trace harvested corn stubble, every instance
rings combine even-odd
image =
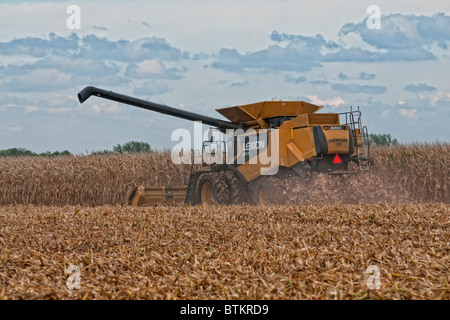
[[[66,206],[56,207],[25,205],[0,206],[0,299],[450,299],[450,245],[450,228],[449,205],[441,203],[411,204],[393,205],[380,203],[372,205],[341,205],[199,206],[137,207],[103,206],[94,207]]]

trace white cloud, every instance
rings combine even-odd
[[[158,81],[153,80],[149,80],[144,82],[141,86],[137,87],[133,92],[134,94],[139,95],[143,95],[148,96],[156,94],[162,94],[171,90],[171,89],[166,83]]]
[[[417,111],[417,109],[408,109],[402,108],[398,110],[399,115],[410,120],[418,120]]]
[[[98,104],[94,104],[91,106],[91,110],[95,112],[93,113],[100,114],[101,112],[101,108]]]
[[[162,66],[157,60],[153,59],[149,60],[145,60],[137,64],[137,68],[136,71],[137,75],[143,78],[149,75],[160,74],[164,73],[164,69]]]
[[[423,47],[429,45],[436,44],[447,50],[447,43],[450,32],[448,28],[450,17],[442,13],[431,16],[424,16],[396,14],[383,15],[381,19],[381,28],[382,32],[374,32],[367,27],[366,23],[366,19],[356,24],[352,23],[348,23],[341,28],[341,34],[355,33],[360,35],[364,41],[373,46],[380,49],[397,50],[411,50]]]
[[[27,114],[38,111],[40,109],[36,106],[32,105],[28,105],[24,107],[25,111],[25,114]]]
[[[3,86],[5,88],[12,91],[24,92],[31,91],[33,92],[49,90],[61,89],[69,87],[73,85],[73,78],[71,74],[64,73],[59,71],[55,69],[39,69],[35,70],[32,70],[27,73],[23,74],[13,77],[11,77],[4,81]]]
[[[47,108],[46,111],[47,113],[52,114],[65,114],[70,112],[73,111],[73,108],[63,107],[59,107],[55,108]]]
[[[384,110],[381,114],[381,118],[383,119],[387,119],[388,118],[390,113],[389,109]]]
[[[122,108],[116,105],[108,105],[110,106],[106,106],[102,109],[105,114],[116,115],[120,113],[121,113]]]
[[[180,67],[178,63],[177,67],[171,68],[166,68],[163,63],[155,59],[148,60],[144,60],[140,62],[136,63],[132,63],[128,64],[125,72],[125,76],[132,79],[167,79],[176,80],[182,78],[181,74],[188,70],[184,67]]]
[[[98,104],[94,103],[88,108],[87,112],[96,114],[97,115],[103,114],[116,115],[120,113],[121,112],[121,108],[120,107],[116,105],[104,104]]]
[[[344,104],[345,104],[345,100],[341,97],[339,96],[335,97],[325,100],[320,99],[317,95],[310,95],[306,97],[309,98],[311,103],[313,104],[320,105],[325,105],[329,106],[333,108],[336,108]]]
[[[438,102],[442,101],[446,101],[446,102],[450,101],[450,93],[437,92],[436,94],[433,94],[429,96],[430,105],[433,106],[435,106]]]

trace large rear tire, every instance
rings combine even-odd
[[[280,167],[278,171],[275,175],[264,175],[259,177],[255,180],[250,183],[251,199],[251,204],[255,205],[260,204],[279,204],[284,203],[288,200],[289,196],[289,188],[291,188],[297,176],[292,170],[288,168]]]
[[[198,186],[198,202],[201,204],[229,204],[230,199],[229,190],[226,180],[222,174],[214,172],[206,173],[201,176]]]
[[[250,203],[253,205],[264,204],[268,204],[267,193],[268,195],[267,189],[269,186],[269,180],[266,176],[262,176],[253,181],[250,185]]]
[[[242,182],[237,178],[233,172],[226,172],[225,177],[226,180],[229,188],[230,200],[230,204],[238,204],[247,203],[249,202],[249,198],[246,190]]]

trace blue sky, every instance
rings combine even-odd
[[[23,147],[38,152],[68,149],[75,153],[106,149],[131,140],[146,141],[156,148],[171,148],[177,143],[170,140],[172,130],[185,128],[193,132],[193,123],[93,97],[80,106],[75,95],[85,86],[92,85],[164,104],[218,117],[217,108],[266,100],[302,100],[326,106],[323,112],[345,112],[352,106],[360,106],[363,112],[363,120],[370,132],[390,134],[403,142],[449,141],[450,97],[450,2],[431,0],[426,2],[396,1],[320,1],[315,2],[294,0],[214,1],[116,1],[0,1],[0,149]],[[72,3],[80,7],[81,29],[67,29],[67,9]],[[380,29],[368,29],[368,5],[378,5],[381,12]]]

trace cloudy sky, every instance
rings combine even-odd
[[[63,150],[79,153],[108,149],[131,140],[145,141],[155,148],[172,148],[177,142],[171,142],[171,132],[178,128],[194,129],[191,122],[93,97],[80,106],[76,94],[85,86],[90,85],[217,117],[216,108],[267,100],[301,100],[326,106],[323,112],[343,112],[357,106],[361,106],[364,123],[372,133],[389,133],[402,142],[450,141],[450,2],[442,0],[414,1],[407,0],[373,1],[230,0],[226,1],[199,0],[133,1],[4,1],[0,2],[0,149],[23,147],[37,152]],[[77,12],[67,9],[76,4],[80,10],[79,29],[76,23]],[[379,6],[381,17],[376,20],[376,11],[367,9],[372,5]]]

